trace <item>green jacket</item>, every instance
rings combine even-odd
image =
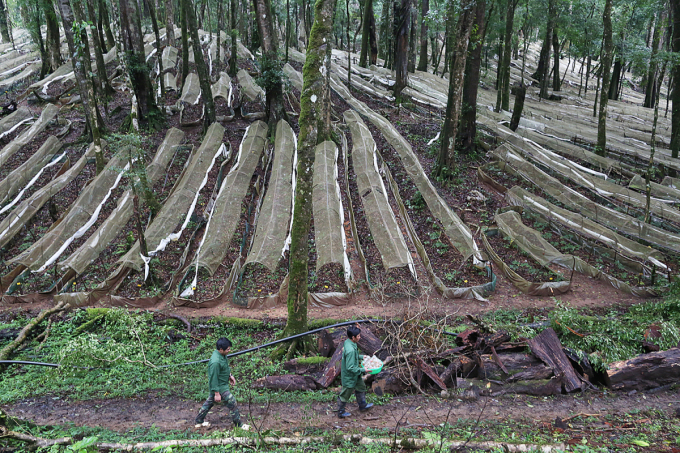
[[[209,391],[212,393],[217,391],[221,393],[229,390],[229,379],[231,374],[228,359],[216,350],[214,350],[208,364]]]
[[[341,366],[341,372],[342,388],[353,388],[357,385],[357,380],[361,379],[361,375],[365,373],[365,371],[361,364],[363,357],[364,356],[358,353],[358,345],[349,339],[344,342]]]

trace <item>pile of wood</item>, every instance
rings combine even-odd
[[[607,373],[596,373],[585,356],[563,347],[554,330],[549,327],[531,340],[514,343],[506,332],[489,332],[482,329],[470,329],[455,336],[456,347],[437,352],[432,350],[401,351],[397,354],[390,354],[394,349],[377,337],[375,325],[368,328],[364,324],[358,345],[363,354],[378,356],[384,363],[383,372],[366,377],[366,382],[376,394],[433,391],[452,397],[478,396],[482,394],[516,393],[543,396],[580,391],[598,384],[621,390],[644,390],[670,387],[680,379],[680,348],[644,354],[630,360],[611,364]],[[331,358],[322,364],[305,365],[296,360],[286,362],[284,368],[292,374],[262,378],[255,382],[254,387],[287,390],[316,390],[329,388],[339,376],[343,342],[347,338],[343,329],[335,332],[323,331],[318,337],[318,348],[320,355]]]

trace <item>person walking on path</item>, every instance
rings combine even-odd
[[[357,343],[360,338],[360,329],[356,327],[351,327],[347,329],[348,339],[344,341],[341,365],[341,372],[342,390],[338,398],[338,418],[348,418],[352,414],[346,411],[346,405],[354,392],[361,412],[367,411],[374,405],[366,402],[366,386],[361,376],[367,371],[361,365],[364,356],[358,353],[358,348]]]
[[[231,418],[235,426],[245,430],[249,429],[248,425],[242,423],[240,419],[240,415],[235,397],[231,394],[229,385],[235,385],[236,381],[230,370],[229,362],[226,356],[229,352],[232,345],[231,341],[224,337],[217,340],[216,349],[212,354],[208,364],[209,392],[209,396],[200,409],[195,421],[195,427],[209,427],[211,423],[204,421],[207,414],[215,403],[223,401],[230,411]]]

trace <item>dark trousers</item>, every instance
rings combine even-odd
[[[240,415],[235,397],[231,394],[229,390],[220,393],[221,399],[229,410],[231,418],[236,427],[242,426],[241,425]],[[215,401],[214,392],[211,391],[209,396],[200,409],[195,421],[197,425],[203,422],[207,414],[214,405]]]

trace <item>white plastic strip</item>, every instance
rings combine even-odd
[[[436,136],[427,143],[427,146],[429,146],[433,144],[434,142],[438,140],[440,136],[440,132],[437,132]]]
[[[58,76],[47,82],[43,85],[42,92],[45,96],[47,93],[48,86],[52,83],[63,79],[72,77],[74,75],[74,71],[72,71],[65,75],[59,76]]]
[[[295,149],[293,157],[292,180],[292,184],[291,217],[287,237],[285,241],[284,246],[282,250],[282,257],[289,248],[292,241],[292,235],[291,237],[294,216],[294,212],[296,187],[297,164],[298,154],[298,148],[297,137],[295,136],[295,132],[293,132],[294,142]]]
[[[61,255],[75,239],[82,237],[97,220],[101,210],[113,191],[118,185],[121,180],[130,167],[129,161],[122,172],[119,172],[113,185],[109,189],[107,195],[102,200],[93,213],[88,221],[72,236],[64,242],[64,243],[51,258],[46,261],[39,269],[32,273],[41,273],[58,259]]]
[[[2,214],[10,209],[20,201],[24,194],[39,178],[45,170],[55,165],[61,161],[66,154],[66,152],[64,152],[56,159],[49,163],[40,170],[28,183],[19,193],[12,202],[5,206],[0,210],[0,214]]]
[[[336,190],[336,197],[337,197],[340,209],[340,221],[341,235],[343,247],[343,265],[346,285],[349,287],[351,276],[351,267],[347,253],[347,247],[345,230],[344,229],[345,219],[340,187],[338,180],[339,174],[338,163],[339,151],[339,147],[336,146],[334,169],[334,175]],[[291,230],[292,228],[292,222],[291,224]]]
[[[34,119],[32,118],[26,118],[15,125],[7,131],[1,134],[0,135],[0,139],[10,134],[16,130],[17,128],[26,123],[30,122]]]

